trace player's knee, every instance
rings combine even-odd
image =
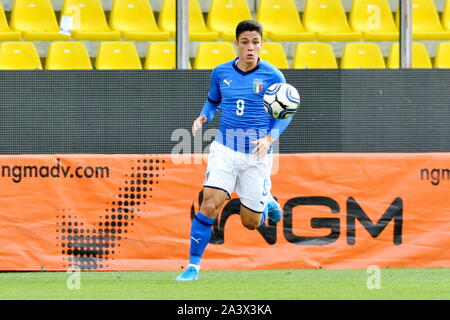
[[[254,230],[258,228],[260,222],[253,219],[246,219],[242,221],[243,226],[248,229],[250,230]]]
[[[214,199],[204,199],[201,205],[201,213],[211,218],[215,218],[217,217],[219,208]]]

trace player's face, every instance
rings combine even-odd
[[[257,63],[262,44],[262,40],[260,34],[255,31],[246,31],[240,34],[236,44],[238,51],[240,61],[242,61],[250,65],[256,64]]]

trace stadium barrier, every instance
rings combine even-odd
[[[75,153],[152,154],[169,154],[178,142],[175,132],[182,129],[189,133],[193,120],[198,116],[209,90],[210,70],[156,70],[134,71],[127,70],[65,71],[37,71],[0,71],[0,154],[71,154]],[[301,107],[291,124],[280,139],[280,153],[343,152],[450,152],[450,107],[450,70],[283,70],[286,80],[297,88],[301,97]],[[210,139],[199,140],[203,151],[209,143]],[[215,119],[207,128],[217,128],[218,123]],[[191,152],[197,153],[193,138]]]
[[[198,115],[209,88],[210,70],[100,71],[0,71],[0,270],[63,270],[75,265],[82,269],[105,270],[178,269],[187,263],[190,220],[199,208],[207,148],[218,124],[216,119],[194,138],[189,134],[193,119]],[[249,231],[242,226],[238,218],[239,201],[235,195],[222,209],[205,256],[203,267],[208,269],[325,268],[366,268],[369,264],[384,267],[449,267],[450,261],[448,252],[450,219],[449,207],[450,107],[450,70],[283,70],[287,80],[300,91],[302,107],[280,140],[274,170],[272,192],[284,208],[284,216],[277,225],[268,224],[257,231]]]
[[[213,227],[213,235],[203,261],[203,269],[346,268],[366,268],[371,265],[382,267],[449,267],[450,227],[450,166],[450,154],[442,153],[416,154],[375,153],[367,154],[330,153],[326,154],[279,154],[279,167],[273,177],[273,194],[284,208],[283,218],[278,224],[268,223],[256,231],[249,231],[242,226],[238,215],[240,202],[234,194],[221,210],[219,218]],[[83,270],[177,270],[186,264],[189,250],[189,235],[191,219],[198,209],[206,166],[204,161],[175,164],[170,155],[145,154],[127,155],[20,155],[0,156],[0,222],[2,233],[0,240],[0,270],[64,270],[75,265]]]

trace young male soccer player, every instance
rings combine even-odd
[[[211,237],[211,227],[218,215],[218,211],[235,189],[241,201],[240,214],[242,224],[251,231],[262,225],[268,216],[274,222],[280,221],[282,210],[270,193],[271,182],[270,178],[272,162],[271,146],[289,124],[292,118],[281,120],[274,119],[265,112],[263,105],[263,95],[266,89],[274,83],[286,82],[283,74],[273,66],[259,58],[262,42],[262,26],[256,21],[247,20],[239,23],[236,29],[236,44],[238,51],[238,57],[232,61],[217,66],[212,72],[210,90],[200,115],[193,123],[192,134],[211,121],[221,108],[221,115],[218,133],[211,145],[208,160],[208,165],[203,187],[203,201],[197,214],[192,222],[190,237],[190,256],[188,268],[175,279],[181,281],[197,280],[200,268],[201,257]]]

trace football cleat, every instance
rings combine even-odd
[[[190,266],[180,275],[174,280],[179,281],[190,281],[197,280],[198,278],[199,271],[195,268],[191,266]]]
[[[271,194],[269,194],[268,199],[268,216],[271,221],[275,223],[277,223],[281,220],[282,212],[281,206],[279,204],[273,197]]]

